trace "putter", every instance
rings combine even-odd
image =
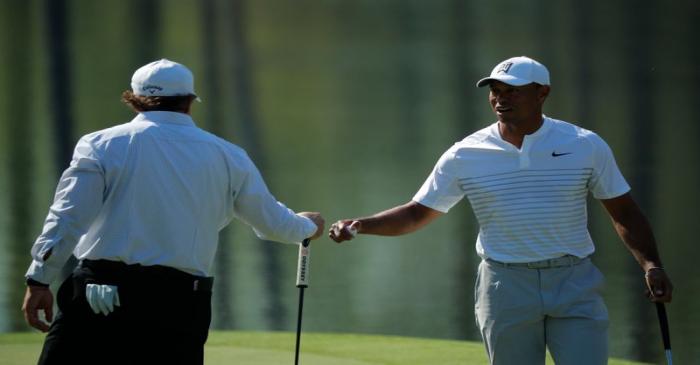
[[[310,251],[310,239],[306,238],[299,246],[299,250],[297,271],[296,286],[300,289],[299,302],[297,327],[296,336],[295,365],[299,365],[299,355],[300,347],[301,329],[303,305],[304,294],[304,290],[308,285],[309,281],[308,279],[309,273]]]
[[[670,338],[670,334],[665,304],[657,302],[656,305],[657,313],[659,320],[660,328],[662,336],[666,359],[667,361],[667,365],[673,365]]]

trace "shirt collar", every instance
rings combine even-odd
[[[542,116],[543,122],[541,126],[533,133],[525,136],[529,139],[538,138],[546,134],[551,127],[553,123],[550,118],[543,114]],[[499,127],[499,122],[497,121],[491,125],[491,135],[500,140],[504,140],[503,139],[500,134]]]
[[[174,112],[166,111],[148,111],[146,112],[142,112],[137,115],[133,121],[137,122],[140,121],[149,121],[155,123],[162,123],[175,124],[189,126],[195,126],[194,122],[190,115],[183,113]]]
[[[543,122],[539,129],[533,133],[529,135],[526,136],[529,138],[538,138],[541,136],[545,135],[550,128],[552,123],[549,118],[542,114]]]

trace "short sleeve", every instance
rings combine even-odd
[[[614,198],[629,192],[630,187],[624,178],[617,165],[611,149],[605,141],[596,134],[592,134],[589,139],[593,145],[593,173],[589,189],[596,199],[609,199]]]
[[[457,176],[455,169],[457,164],[455,158],[455,154],[451,148],[442,155],[436,164],[433,170],[417,193],[414,196],[412,200],[423,205],[441,212],[446,213],[465,196],[458,183]]]

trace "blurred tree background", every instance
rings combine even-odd
[[[696,363],[700,357],[700,276],[692,272],[695,212],[700,204],[700,150],[695,85],[700,82],[700,50],[695,39],[700,33],[700,3],[693,1],[645,1],[317,0],[0,0],[0,331],[27,331],[20,309],[30,246],[40,232],[59,174],[68,164],[74,143],[83,134],[131,120],[133,114],[118,101],[136,67],[165,56],[191,67],[202,102],[192,112],[199,126],[244,147],[256,161],[276,197],[295,210],[320,210],[330,222],[341,218],[369,214],[410,200],[438,158],[454,142],[493,122],[485,91],[473,85],[498,62],[511,56],[528,55],[550,67],[553,91],[545,107],[547,114],[595,130],[611,145],[640,205],[652,221],[666,266],[677,288],[674,302],[668,307],[677,362]],[[326,238],[315,242],[304,328],[309,331],[376,333],[454,339],[478,339],[473,316],[473,285],[478,258],[473,251],[477,225],[466,201],[432,225],[413,235],[397,238],[363,237],[339,247]],[[246,226],[236,222],[223,232],[217,259],[213,329],[293,330],[297,302],[294,281],[297,250],[292,246],[258,241]],[[605,295],[611,316],[611,355],[637,360],[661,362],[663,354],[654,308],[643,298],[643,274],[619,241],[599,203],[591,201],[591,231],[598,248],[594,258],[608,279]]]

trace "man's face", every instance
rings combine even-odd
[[[533,83],[521,86],[512,86],[499,81],[492,81],[490,85],[489,101],[494,112],[500,121],[506,123],[517,123],[524,120],[529,120],[533,118],[540,118],[542,113],[542,106],[549,92],[549,87]]]

